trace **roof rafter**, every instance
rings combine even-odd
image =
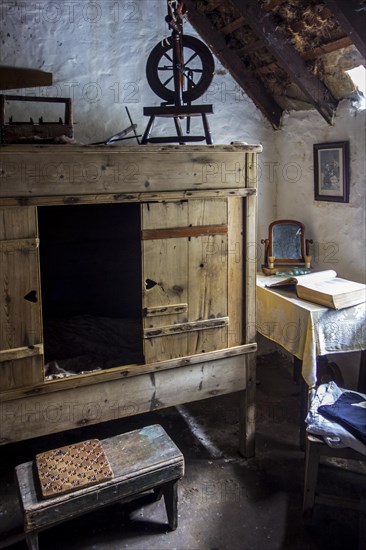
[[[366,5],[357,0],[325,0],[327,4],[332,11],[345,33],[350,37],[352,41],[359,51],[364,59],[366,59]]]
[[[247,69],[238,55],[231,49],[227,46],[224,38],[221,33],[212,26],[206,16],[199,13],[196,9],[196,3],[192,0],[185,0],[185,4],[188,10],[188,18],[190,22],[203,39],[210,47],[222,64],[230,73],[235,80],[251,99],[258,108],[270,122],[274,128],[279,128],[283,110],[275,101],[267,91],[262,83],[253,72]]]
[[[350,38],[347,36],[342,38],[335,41],[323,44],[323,45],[303,53],[301,57],[305,60],[311,60],[316,59],[324,55],[338,50],[353,45],[353,43]],[[272,72],[276,69],[277,63],[273,61],[272,63],[258,67],[255,72],[259,74],[264,74]]]
[[[212,0],[208,6],[207,5],[206,12],[210,12],[214,11],[217,7],[219,7],[222,2],[222,0]]]
[[[255,40],[255,41],[248,44],[236,50],[236,51],[239,56],[249,54],[257,51],[263,48],[265,48],[265,46],[261,40]]]
[[[327,43],[322,44],[322,45],[310,50],[303,53],[301,57],[305,60],[310,60],[315,59],[321,56],[350,46],[353,44],[351,39],[347,36],[338,39]]]
[[[244,17],[241,17],[235,20],[234,20],[229,23],[224,27],[220,29],[220,32],[225,35],[230,34],[244,25]]]
[[[232,4],[236,6],[245,18],[246,22],[252,29],[258,37],[262,39],[267,48],[276,59],[279,65],[285,70],[292,80],[305,94],[313,105],[328,123],[332,123],[337,104],[337,102],[322,81],[308,70],[306,64],[282,30],[278,28],[278,24],[273,16],[260,7],[258,0],[231,0]]]

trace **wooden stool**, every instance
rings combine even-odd
[[[319,463],[322,456],[336,458],[351,459],[361,461],[366,461],[366,456],[348,447],[339,449],[329,447],[321,438],[308,434],[306,444],[305,471],[304,496],[303,499],[303,513],[307,516],[311,516],[315,504],[319,504],[343,507],[354,509],[362,511],[362,504],[361,500],[345,498],[333,495],[319,494],[316,491],[318,476]]]
[[[177,504],[178,500],[177,489],[178,481],[184,474],[184,457],[160,425],[154,425],[100,441],[113,471],[113,478],[99,484],[55,497],[44,499],[40,498],[38,475],[34,467],[34,461],[22,464],[15,468],[24,520],[24,529],[29,550],[38,550],[38,532],[78,516],[116,502],[129,502],[138,498],[144,493],[153,490],[157,500],[163,495],[170,529],[177,529]]]
[[[207,118],[207,114],[213,114],[213,105],[189,105],[175,106],[145,107],[143,111],[145,116],[151,116],[142,138],[141,144],[152,143],[158,144],[169,143],[178,143],[183,144],[189,142],[197,142],[205,140],[207,144],[212,144],[212,139]],[[173,118],[177,134],[176,136],[156,137],[150,137],[151,133],[156,117]],[[204,135],[199,136],[183,135],[180,123],[180,118],[188,118],[197,116],[201,116],[204,130]]]

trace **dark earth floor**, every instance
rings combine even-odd
[[[172,549],[181,550],[346,549],[366,548],[365,517],[363,523],[355,511],[319,506],[315,508],[312,523],[305,523],[301,515],[304,469],[304,454],[299,448],[299,385],[292,380],[291,365],[278,353],[258,358],[256,457],[248,460],[241,458],[237,451],[238,433],[238,394],[233,394],[104,424],[15,444],[1,448],[0,491],[0,548],[4,548],[9,535],[17,537],[21,533],[22,519],[17,503],[13,472],[15,465],[32,459],[36,453],[93,437],[103,438],[151,424],[160,423],[185,455],[186,473],[179,486],[179,528],[172,533],[167,530],[165,509],[162,501],[132,511],[118,504],[81,517],[41,533],[39,537],[40,550],[164,550]],[[325,467],[321,467],[321,484],[340,494],[358,492],[366,499],[366,476],[337,467]],[[10,546],[11,550],[26,550],[25,540],[21,540]]]

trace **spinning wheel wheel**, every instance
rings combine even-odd
[[[171,36],[156,45],[151,52],[147,60],[146,71],[147,80],[152,90],[166,102],[159,107],[144,107],[144,115],[151,116],[140,143],[162,143],[166,142],[183,144],[192,141],[205,141],[209,144],[213,144],[206,115],[212,113],[212,105],[192,105],[193,101],[203,95],[211,83],[214,72],[214,59],[209,49],[205,44],[195,37],[183,34],[184,5],[183,0],[167,0],[168,15],[165,19],[171,30]],[[151,138],[150,134],[156,117],[168,117],[173,118],[177,136],[172,136]],[[191,117],[201,116],[204,132],[204,136],[190,136],[190,129]],[[186,135],[183,134],[180,122],[181,119],[186,119]]]
[[[203,95],[211,83],[214,71],[214,62],[212,54],[205,44],[193,36],[187,35],[182,35],[179,53],[180,55],[180,60],[174,61],[173,38],[170,37],[162,43],[158,43],[151,52],[147,61],[146,72],[148,82],[152,90],[161,98],[165,100],[169,103],[174,103],[177,96],[176,84],[178,83],[182,96],[183,103],[189,103]]]

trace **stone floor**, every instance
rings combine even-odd
[[[238,394],[233,394],[109,423],[11,445],[1,448],[0,492],[0,548],[4,548],[11,539],[19,541],[8,547],[12,550],[24,550],[27,546],[21,536],[21,515],[17,503],[13,475],[13,466],[30,459],[39,452],[91,437],[107,437],[153,423],[160,423],[184,453],[187,473],[179,485],[179,528],[172,533],[167,530],[163,501],[136,509],[115,505],[81,517],[41,533],[39,539],[41,550],[166,550],[170,549],[187,550],[338,549],[362,547],[366,540],[365,523],[360,522],[356,511],[316,506],[311,523],[304,523],[301,512],[304,468],[304,454],[299,448],[298,420],[299,416],[299,386],[292,379],[291,365],[278,353],[258,358],[256,458],[245,460],[237,452],[238,430],[237,412]],[[356,490],[366,498],[366,477],[355,471],[334,467],[322,467],[321,483],[342,493]]]

